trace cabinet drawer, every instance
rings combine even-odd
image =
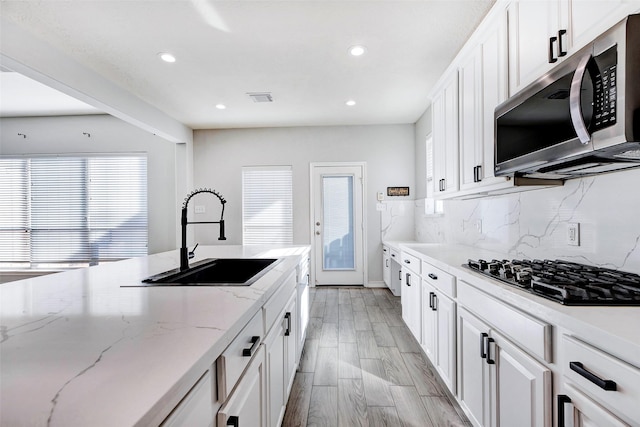
[[[455,284],[456,277],[428,263],[423,261],[422,264],[422,278],[451,298],[455,298],[456,295]]]
[[[213,402],[212,396],[213,388],[211,371],[209,369],[198,381],[195,385],[167,418],[161,425],[163,427],[173,427],[186,426],[193,427],[198,426],[207,427],[211,425],[214,418],[212,401]]]
[[[551,325],[522,312],[488,295],[463,281],[460,281],[457,286],[458,303],[473,312],[510,338],[515,343],[541,359],[551,363]]]
[[[390,256],[392,260],[398,263],[402,262],[401,261],[400,253],[397,251],[393,249],[389,248],[389,250]]]
[[[640,370],[598,349],[571,336],[563,335],[562,343],[563,349],[563,360],[561,365],[564,376],[568,378],[578,387],[605,408],[624,419],[631,420],[640,420]]]
[[[262,313],[258,312],[232,342],[217,360],[218,400],[223,401],[226,399],[238,380],[265,336],[263,322]]]
[[[421,260],[418,258],[405,252],[401,252],[401,258],[402,262],[401,263],[402,268],[406,268],[411,270],[415,273],[419,275],[421,274]]]
[[[296,292],[296,282],[293,274],[285,280],[285,281],[275,293],[267,302],[263,307],[264,323],[264,333],[265,335],[271,328],[274,323],[279,317],[280,313],[284,310],[286,304],[289,300]]]

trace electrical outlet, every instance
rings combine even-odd
[[[567,226],[567,244],[573,246],[580,246],[580,223],[569,223]]]
[[[205,213],[205,206],[201,205],[196,205],[194,209],[194,213],[197,214],[201,214]]]
[[[377,195],[377,200],[379,201],[383,201],[384,199],[384,193],[382,192],[378,192]]]
[[[376,210],[379,211],[385,211],[386,205],[383,203],[377,203],[376,206]]]

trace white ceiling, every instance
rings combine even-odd
[[[429,91],[492,5],[494,0],[363,1],[353,0],[316,1],[306,0],[284,1],[139,0],[117,1],[104,0],[16,1],[3,0],[0,4],[3,19],[9,20],[100,75],[193,129],[278,126],[414,123],[425,110]],[[0,115],[31,115],[26,111],[33,107],[53,114],[54,107],[42,107],[32,100],[39,98],[23,89],[26,80],[15,73],[2,72],[0,83],[2,94]],[[247,96],[247,92],[272,92],[274,103],[255,103]],[[367,53],[360,57],[349,56],[347,48],[356,44],[366,45]],[[163,63],[156,55],[160,52],[171,52],[178,60],[172,64]],[[219,102],[227,105],[225,111],[214,108]],[[344,105],[350,98],[358,103],[352,107]]]

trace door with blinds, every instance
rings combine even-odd
[[[314,264],[316,285],[364,285],[364,243],[363,192],[366,166],[362,163],[354,164],[343,164],[311,164],[312,209],[312,231],[315,262]]]

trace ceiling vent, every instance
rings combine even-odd
[[[270,92],[255,92],[253,93],[247,93],[248,96],[256,103],[268,103],[273,102],[273,98]]]

